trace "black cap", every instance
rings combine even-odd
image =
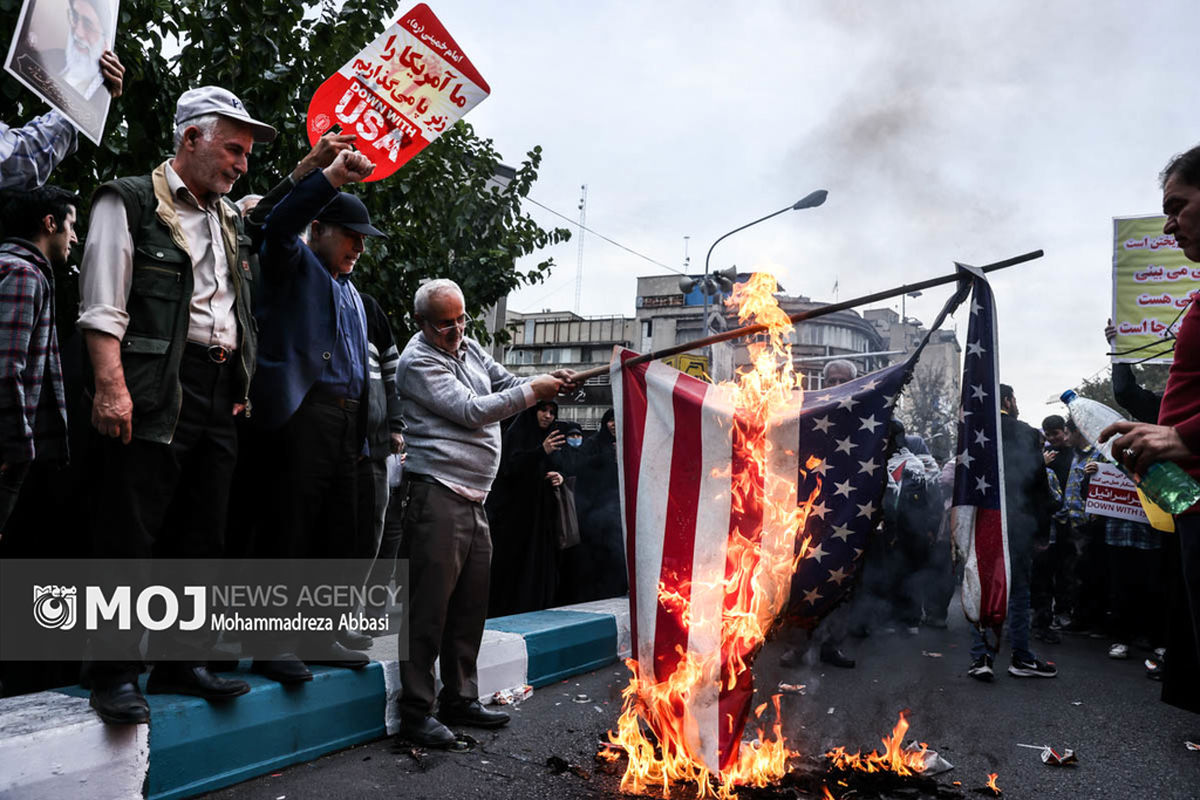
[[[317,214],[316,221],[326,224],[336,224],[363,235],[386,238],[385,234],[371,225],[368,211],[364,204],[354,195],[344,192],[339,192],[336,197]]]

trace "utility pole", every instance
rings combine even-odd
[[[587,184],[581,186],[581,197],[578,204],[579,214],[579,242],[578,249],[574,312],[579,315],[581,305],[584,249],[584,239],[586,216]]]

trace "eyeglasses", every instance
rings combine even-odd
[[[456,329],[464,329],[467,321],[467,317],[464,313],[452,321],[446,322],[441,324],[429,323],[431,328],[440,335],[444,335],[449,333]]]

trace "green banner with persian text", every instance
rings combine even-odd
[[[1113,218],[1113,320],[1117,333],[1113,349],[1113,361],[1129,363],[1168,363],[1172,362],[1175,333],[1192,296],[1200,290],[1200,265],[1188,261],[1172,236],[1163,233],[1164,216],[1159,215]]]

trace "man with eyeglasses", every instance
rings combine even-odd
[[[402,692],[399,704],[402,736],[422,746],[446,747],[456,740],[447,724],[494,728],[507,724],[509,715],[480,706],[476,662],[487,614],[491,543],[484,503],[500,465],[500,421],[574,386],[571,369],[519,379],[493,360],[479,344],[464,334],[467,318],[463,293],[455,282],[441,278],[423,284],[415,294],[414,312],[421,331],[409,340],[400,358],[396,379],[402,399],[408,457],[401,489],[403,537],[398,557],[409,559],[410,596],[409,659],[399,664]],[[434,663],[440,660],[443,689],[436,699]],[[437,719],[432,715],[435,699],[439,701]]]

